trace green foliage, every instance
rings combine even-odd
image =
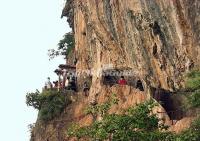
[[[157,105],[153,102],[153,101],[150,101],[140,104],[136,107],[132,107],[127,110],[126,110],[124,114],[103,114],[103,118],[99,121],[95,121],[92,125],[85,127],[80,127],[77,125],[73,125],[67,132],[68,136],[74,136],[78,138],[87,137],[85,138],[90,138],[90,140],[97,140],[101,141],[105,140],[120,141],[140,141],[138,140],[147,141],[156,141],[165,140],[169,141],[173,139],[173,135],[167,132],[160,132],[159,129],[164,129],[168,128],[163,125],[164,124],[159,123],[160,119],[157,118],[156,115],[152,114],[152,108]],[[97,109],[97,113],[102,114],[101,109],[100,111],[98,107]],[[106,106],[106,110],[107,112],[110,107],[111,106],[108,104],[109,106]],[[107,103],[108,103],[113,103],[108,101]],[[103,105],[99,105],[100,107]]]
[[[48,50],[48,54],[50,58],[51,59],[52,59],[57,56],[62,55],[66,57],[69,55],[75,46],[75,42],[74,35],[72,32],[68,32],[70,33],[66,33],[63,37],[63,39],[59,41],[57,50],[53,49]]]
[[[186,81],[186,90],[188,90],[188,99],[190,107],[191,108],[200,108],[200,71],[196,70],[194,70],[187,74]],[[184,131],[180,134],[176,136],[176,141],[199,141],[200,139],[200,116],[198,119],[193,122],[190,128]]]
[[[196,90],[193,92],[191,94],[188,98],[189,98],[189,102],[192,107],[197,107],[195,108],[200,107],[200,89],[199,89],[197,90]]]
[[[193,122],[190,128],[184,131],[179,135],[177,136],[176,141],[199,141],[200,139],[200,118],[197,119],[197,120]]]
[[[101,115],[103,119],[99,121],[95,121],[89,126],[85,127],[81,127],[75,123],[67,132],[68,136],[70,137],[85,138],[89,140],[100,141],[106,140],[113,141],[172,141],[200,141],[200,118],[193,122],[190,128],[186,130],[179,134],[175,134],[166,131],[167,127],[162,124],[161,119],[157,118],[157,116],[152,112],[152,108],[157,105],[151,100],[147,102],[140,104],[135,107],[131,107],[122,114],[108,114],[109,110],[113,104],[117,104],[117,102],[112,102],[113,98],[102,104],[98,104],[93,106],[89,106],[86,111],[86,114],[91,114],[96,116]],[[192,108],[200,108],[200,71],[193,71],[187,75],[186,84],[186,88],[188,95],[189,102]],[[117,101],[116,99],[113,101]]]
[[[191,90],[195,90],[200,89],[200,71],[194,70],[195,71],[191,71],[191,72],[187,74],[186,83],[186,88]]]
[[[188,98],[189,102],[189,104],[193,107],[200,107],[200,71],[194,70],[196,71],[192,71],[187,75],[186,82],[186,89],[190,91]]]
[[[118,104],[118,99],[117,99],[115,94],[113,94],[109,99],[107,102],[101,104],[93,105],[88,106],[85,111],[86,114],[91,114],[96,117],[99,113],[101,116],[102,116],[106,114],[107,114],[108,110],[110,109],[112,105],[117,104]]]
[[[40,93],[37,89],[36,92],[32,93],[27,93],[26,98],[26,104],[29,106],[33,106],[34,108],[39,110],[40,108],[41,110],[42,101],[41,97],[42,98],[40,95]]]
[[[63,111],[66,105],[70,103],[69,99],[64,95],[56,90],[46,90],[41,93],[38,90],[34,93],[28,93],[26,96],[26,104],[29,106],[33,106],[34,108],[39,110],[38,119],[42,121],[47,121],[51,120],[56,117],[60,115]]]

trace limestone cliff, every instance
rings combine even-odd
[[[74,0],[74,27],[76,42],[76,48],[78,60],[77,69],[92,69],[97,70],[107,64],[111,64],[115,67],[127,67],[132,68],[137,76],[140,78],[146,87],[146,89],[150,86],[157,87],[159,86],[164,89],[173,91],[183,86],[182,75],[187,71],[196,66],[199,66],[200,59],[199,55],[200,51],[199,42],[200,37],[199,34],[200,27],[199,14],[200,2],[196,0],[118,0]],[[93,82],[97,81],[97,77],[93,77]]]
[[[35,137],[34,141],[47,141],[43,138],[48,136],[51,131],[52,137],[49,137],[49,141],[64,141],[64,129],[69,123],[75,119],[88,125],[92,121],[92,117],[83,117],[79,118],[83,113],[83,108],[92,100],[99,102],[106,99],[106,95],[108,95],[114,91],[126,107],[142,101],[149,98],[153,94],[152,88],[158,88],[172,92],[184,87],[183,77],[186,72],[194,68],[198,68],[200,65],[200,0],[67,0],[66,5],[61,16],[67,16],[70,24],[75,34],[75,52],[77,60],[76,67],[77,71],[88,70],[92,70],[96,73],[92,74],[90,94],[88,99],[81,96],[81,91],[73,104],[66,108],[67,113],[63,113],[60,119],[65,120],[61,122],[61,127],[55,121],[54,126],[50,124],[39,133],[35,132]],[[133,72],[135,80],[140,80],[144,88],[144,92],[138,92],[143,94],[137,95],[137,89],[128,86],[124,88],[115,86],[111,87],[104,86],[102,83],[101,69],[106,66],[112,66],[112,69],[127,68]],[[80,87],[87,77],[82,75],[77,79]],[[136,94],[135,98],[129,98]],[[54,128],[58,132],[52,132]],[[118,96],[122,93],[122,97]]]

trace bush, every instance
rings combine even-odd
[[[33,106],[34,108],[39,110],[38,117],[39,120],[43,121],[47,121],[51,120],[56,117],[60,115],[63,111],[67,104],[71,103],[70,102],[69,98],[68,98],[60,92],[59,92],[56,90],[46,90],[41,93],[38,90],[34,93],[28,93],[26,96],[26,104],[29,106]]]
[[[189,103],[192,107],[196,108],[200,107],[200,89],[198,90],[196,90],[192,93],[191,94],[188,98],[189,102]]]
[[[196,71],[193,71],[187,74],[186,83],[186,89],[190,91],[188,98],[189,102],[189,103],[191,106],[192,107],[200,107],[200,71],[194,70]]]
[[[195,90],[200,89],[200,71],[196,70],[192,71],[191,72],[187,74],[186,81],[186,88],[194,91]]]
[[[51,59],[55,58],[57,56],[62,55],[66,57],[69,56],[69,55],[74,48],[75,47],[75,43],[74,34],[71,32],[67,33],[63,36],[63,39],[59,41],[57,50],[53,49],[49,49],[48,52],[48,54],[50,58]]]
[[[41,98],[43,97],[40,95],[40,93],[37,89],[36,92],[32,93],[27,93],[26,98],[26,103],[28,106],[32,106],[36,109],[40,110],[41,108],[42,102]]]
[[[103,119],[99,121],[95,121],[89,126],[85,127],[81,127],[77,124],[74,124],[68,129],[67,134],[70,137],[85,138],[89,140],[96,140],[101,141],[105,140],[116,141],[171,141],[200,141],[200,117],[192,123],[191,128],[187,129],[179,134],[175,134],[166,131],[167,127],[160,123],[161,119],[157,118],[157,116],[152,113],[152,108],[157,105],[151,100],[141,104],[135,107],[131,107],[122,114],[108,114],[108,111],[113,104],[117,104],[117,100],[115,98],[113,103],[110,98],[106,103],[94,105],[87,108],[86,113],[89,114],[96,115],[94,116],[101,115]],[[193,108],[200,108],[200,71],[193,71],[187,75],[186,84],[186,89],[189,90],[188,93],[189,102]]]
[[[188,97],[189,104],[191,109],[196,108],[200,108],[200,71],[196,70],[194,70],[187,74],[186,81],[186,89],[189,90]],[[189,129],[187,129],[178,135],[176,137],[176,141],[199,141],[200,139],[200,117],[198,117],[197,120],[194,121]],[[191,110],[190,108],[189,110]]]
[[[157,118],[156,115],[152,114],[152,108],[157,105],[152,101],[150,101],[140,104],[136,107],[132,107],[127,110],[126,110],[124,114],[104,114],[101,121],[95,121],[92,125],[85,127],[79,127],[79,125],[75,124],[74,124],[68,129],[67,134],[70,138],[74,136],[78,138],[89,138],[92,140],[97,140],[101,141],[105,140],[120,141],[140,140],[147,141],[154,141],[163,140],[163,141],[167,139],[169,141],[173,139],[173,134],[166,132],[160,132],[159,129],[168,129],[164,125],[159,123],[160,119]],[[104,105],[109,105],[109,106],[106,107],[111,107],[108,103]],[[102,115],[102,112],[99,112],[100,115]],[[110,103],[110,101],[106,102]],[[108,108],[105,109],[108,110]]]

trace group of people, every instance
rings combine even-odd
[[[72,90],[76,91],[76,78],[74,77],[67,77],[62,79],[64,80],[54,81],[53,80],[53,84],[51,83],[50,78],[51,77],[48,77],[46,83],[45,81],[45,86],[44,88],[45,90],[50,89],[54,89],[52,88],[60,90],[62,89],[63,90]]]
[[[45,83],[45,88],[44,86],[45,91],[47,89],[52,89],[54,88],[59,90],[63,89],[64,90],[71,90],[75,91],[77,90],[76,85],[76,78],[72,76],[73,77],[67,77],[63,78],[62,82],[61,80],[59,81],[53,81],[54,87],[52,84],[50,80],[50,77],[48,77],[46,82]],[[88,96],[89,94],[89,89],[90,89],[87,82],[85,81],[83,85],[83,91],[85,96]],[[125,80],[124,76],[121,76],[119,80],[118,79],[118,84],[121,85],[127,85],[127,81]]]

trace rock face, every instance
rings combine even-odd
[[[75,141],[77,140],[72,138],[68,138],[66,135],[67,128],[73,123],[77,123],[81,126],[85,126],[90,125],[93,121],[97,119],[97,120],[101,118],[101,117],[94,118],[92,115],[85,115],[84,112],[87,106],[89,105],[90,99],[86,97],[81,92],[76,94],[72,94],[71,98],[73,102],[65,108],[64,112],[57,118],[45,124],[40,124],[38,121],[33,131],[31,141]],[[112,94],[115,94],[117,99],[119,100],[117,104],[112,106],[110,110],[109,109],[109,113],[115,113],[120,114],[123,110],[136,105],[137,104],[141,103],[149,99],[148,95],[143,91],[141,91],[130,86],[124,85],[125,86],[115,85],[111,87],[106,85],[102,86],[100,90],[99,89],[100,94],[96,96],[96,102],[99,103],[103,103],[107,101]],[[168,115],[166,113],[165,115],[165,110],[160,104],[153,109],[153,113],[157,114],[157,116],[163,120],[165,124],[170,126],[171,122]],[[181,130],[180,124],[175,127],[171,127],[170,131],[174,131],[177,128]],[[183,127],[187,127],[191,120],[187,122],[185,126]]]
[[[78,60],[76,65],[77,71],[82,73],[78,78],[78,80],[80,87],[87,77],[86,72],[91,69],[94,72],[91,78],[91,86],[89,100],[82,97],[84,101],[77,100],[79,103],[74,104],[68,112],[70,116],[76,118],[83,114],[83,109],[92,99],[98,102],[106,100],[106,95],[109,95],[113,91],[119,94],[121,91],[122,97],[119,99],[124,100],[123,105],[131,105],[135,103],[140,102],[149,98],[151,93],[151,88],[161,88],[164,90],[173,92],[180,88],[184,87],[183,77],[186,72],[192,69],[200,66],[200,0],[67,0],[66,5],[61,16],[67,16],[69,24],[72,27],[75,34],[75,53]],[[100,71],[106,67],[110,69],[127,68],[133,73],[134,77],[141,81],[144,88],[144,91],[135,98],[131,98],[130,95],[137,95],[138,92],[129,87],[123,88],[116,87],[108,88],[102,84],[103,78]],[[43,137],[36,133],[35,141],[46,141]],[[64,139],[58,140],[55,133],[50,140],[57,141],[63,141]],[[84,117],[86,123],[90,123],[92,119],[89,117]],[[42,132],[44,136],[48,136],[48,129]],[[70,117],[61,116],[60,119],[69,119]],[[65,127],[69,124],[69,121],[62,123]],[[133,92],[127,92],[129,88]]]
[[[70,139],[66,137],[66,133],[67,129],[72,122],[76,122],[80,124],[82,126],[90,125],[93,121],[94,119],[92,115],[85,115],[84,112],[86,108],[89,104],[90,99],[84,96],[83,93],[78,93],[72,97],[73,101],[70,105],[68,105],[63,113],[57,118],[45,124],[42,124],[36,123],[36,127],[34,128],[32,136],[31,141],[69,141]],[[96,97],[96,102],[101,103],[102,103],[108,100],[109,96],[113,94],[116,94],[117,99],[119,100],[118,105],[114,105],[110,110],[109,112],[112,113],[119,113],[123,110],[121,109],[126,109],[131,106],[133,106],[139,103],[143,102],[148,99],[148,96],[143,92],[139,90],[129,86],[122,86],[116,85],[111,87],[109,86],[103,86],[100,90],[101,94]],[[155,112],[159,111],[164,112],[163,108],[159,106],[159,107],[155,108]],[[169,118],[166,114],[161,116],[165,118],[166,122],[169,122]]]
[[[117,67],[130,67],[142,81],[146,87],[147,90],[149,86],[158,87],[172,91],[184,86],[182,78],[183,74],[194,67],[199,66],[200,58],[200,49],[199,44],[200,34],[200,2],[196,0],[117,0],[74,0],[74,27],[76,43],[76,49],[78,56],[78,60],[77,69],[92,69],[96,72],[106,64],[112,64],[114,68]],[[93,83],[98,79],[98,74],[97,77],[93,77]]]

